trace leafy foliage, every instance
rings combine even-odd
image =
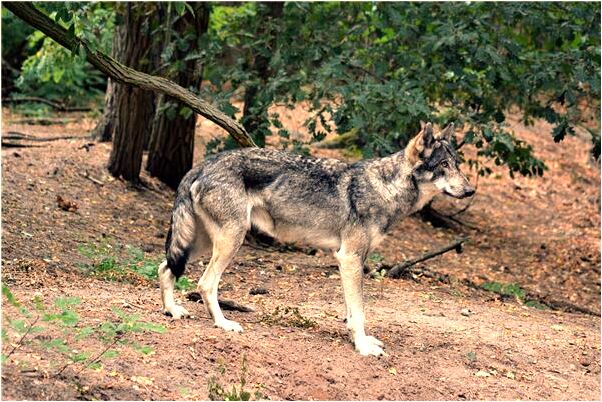
[[[63,102],[67,104],[79,104],[102,99],[106,82],[104,75],[94,68],[81,55],[72,53],[38,31],[34,31],[27,37],[27,45],[31,54],[26,58],[21,67],[21,74],[15,83],[21,95],[38,96]],[[90,43],[93,47],[106,52],[110,51],[114,26],[115,14],[112,7],[106,4],[100,3],[72,2],[74,3],[40,3],[41,7],[58,23],[67,28]]]
[[[246,377],[248,370],[247,360],[245,355],[243,355],[241,370],[239,378],[239,382],[240,386],[233,384],[229,387],[221,383],[215,375],[209,377],[207,383],[209,400],[216,401],[249,401],[253,395],[256,400],[266,399],[257,389],[252,396],[250,391],[244,389],[247,383]],[[220,375],[224,375],[227,372],[221,360],[218,369]]]
[[[483,289],[500,295],[504,297],[514,298],[525,305],[532,308],[541,309],[546,309],[549,307],[541,302],[537,300],[527,298],[527,293],[519,284],[513,283],[506,284],[498,282],[493,281],[491,282],[486,282],[481,285]]]
[[[399,149],[417,132],[421,121],[431,120],[443,125],[453,122],[467,130],[462,143],[474,145],[481,155],[507,166],[511,174],[542,175],[546,165],[534,157],[532,147],[516,138],[506,120],[506,113],[516,107],[522,111],[525,123],[530,124],[534,118],[543,118],[554,126],[551,134],[559,141],[588,119],[588,115],[598,116],[600,92],[600,9],[593,3],[397,3],[287,3],[282,18],[270,21],[275,29],[265,30],[263,19],[257,17],[263,6],[246,4],[242,7],[216,7],[207,54],[213,64],[208,76],[216,91],[228,100],[236,88],[250,86],[257,78],[250,67],[252,55],[264,53],[270,56],[271,77],[258,96],[267,104],[309,102],[313,116],[305,123],[315,140],[321,140],[329,131],[344,134],[356,129],[355,146],[367,157],[389,154]],[[270,116],[270,129],[288,140],[291,134],[284,130],[278,116]],[[592,130],[594,143],[599,144],[599,121],[594,121],[598,129]],[[225,69],[222,61],[234,59]],[[233,113],[232,105],[223,108]],[[270,31],[275,38],[261,33]]]
[[[132,333],[146,332],[163,333],[167,330],[163,325],[148,322],[140,321],[140,316],[135,314],[127,314],[117,308],[112,310],[117,319],[104,321],[94,326],[82,326],[79,314],[76,309],[81,303],[81,299],[77,297],[61,297],[54,299],[53,306],[47,306],[41,296],[35,296],[32,302],[37,315],[35,319],[28,308],[18,301],[7,286],[2,284],[3,295],[8,303],[14,307],[18,308],[20,318],[4,317],[8,327],[2,327],[2,338],[4,343],[10,343],[12,335],[16,334],[19,338],[12,338],[16,343],[7,356],[3,355],[3,362],[19,347],[26,344],[34,348],[39,348],[59,355],[57,375],[73,364],[80,364],[82,370],[86,368],[97,369],[101,367],[101,362],[117,357],[120,352],[113,347],[128,346],[146,355],[154,352],[150,346],[140,344],[130,339]],[[81,350],[80,341],[92,337],[102,342],[99,350]],[[43,325],[34,325],[41,319]]]
[[[138,282],[142,280],[154,281],[158,280],[158,267],[162,260],[163,256],[149,255],[139,248],[134,246],[128,245],[123,246],[107,238],[103,238],[99,243],[86,243],[77,247],[80,254],[87,258],[86,262],[80,264],[80,268],[91,275],[107,280],[113,280],[127,282]],[[179,290],[190,290],[196,286],[185,276],[181,276],[174,287]]]
[[[307,152],[304,142],[283,126],[281,116],[264,112],[273,104],[292,106],[304,101],[312,113],[305,124],[315,142],[332,132],[346,136],[349,154],[370,157],[389,154],[401,149],[427,119],[443,125],[453,122],[465,132],[457,146],[474,146],[479,156],[508,167],[510,174],[542,175],[546,165],[535,157],[532,146],[516,138],[506,118],[509,111],[519,111],[526,125],[541,117],[552,125],[550,133],[557,142],[579,129],[587,130],[592,137],[594,157],[600,155],[600,10],[596,3],[581,2],[491,3],[427,2],[342,2],[286,2],[282,15],[266,19],[270,5],[262,2],[212,6],[209,33],[199,39],[190,32],[174,32],[172,25],[192,8],[184,2],[168,3],[168,18],[152,25],[155,37],[163,39],[165,31],[172,33],[161,52],[158,74],[171,75],[185,72],[186,61],[202,60],[207,81],[201,92],[231,117],[239,111],[230,101],[255,90],[252,107],[244,114],[262,117],[251,134],[262,145],[266,136],[277,135],[282,146],[298,152]],[[81,58],[69,54],[35,32],[29,35],[32,56],[24,63],[18,85],[23,93],[42,94],[67,100],[92,94],[102,80]],[[40,3],[56,21],[104,50],[109,48],[114,18],[114,4],[80,3]],[[168,101],[162,111],[170,116],[189,115],[190,109],[180,108]],[[206,149],[212,152],[234,147],[233,141],[212,141]],[[468,163],[483,175],[490,171],[474,159]],[[199,50],[188,52],[184,60],[174,56],[190,49],[197,42]],[[259,58],[268,62],[264,69],[257,66]],[[3,10],[3,20],[9,17]]]

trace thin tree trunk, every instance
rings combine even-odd
[[[158,178],[172,188],[176,188],[184,175],[192,166],[196,117],[192,112],[187,116],[180,113],[184,105],[168,97],[160,96],[152,128],[147,165],[147,169],[152,176]],[[193,28],[196,35],[196,39],[188,42],[192,44],[187,52],[194,52],[198,50],[198,39],[207,32],[209,20],[210,9],[205,3],[189,3],[194,10],[194,15],[188,12],[178,20],[174,27],[175,31],[181,33]],[[185,63],[184,69],[180,71],[173,77],[169,77],[185,88],[192,88],[199,89],[203,74],[203,64],[193,60]],[[175,116],[170,119],[169,114],[164,112],[164,106],[176,108]],[[183,60],[186,56],[185,52],[177,50],[173,57],[178,60]]]
[[[120,84],[116,84],[114,90],[114,107],[115,113],[113,141],[113,146],[108,165],[108,169],[112,175],[135,183],[139,181],[139,175],[142,161],[143,145],[145,133],[150,127],[153,112],[154,94],[139,88]],[[125,64],[139,70],[150,70],[149,53],[151,42],[149,17],[146,15],[145,4],[141,3],[124,3],[124,23],[118,27],[116,34],[120,39],[118,59]]]
[[[112,140],[116,116],[114,96],[115,90],[115,85],[109,77],[107,83],[107,89],[105,95],[105,103],[103,111],[103,115],[93,130],[91,135],[92,139],[102,142],[109,142]]]

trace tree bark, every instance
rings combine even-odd
[[[102,142],[109,142],[112,140],[116,115],[114,97],[114,89],[115,85],[109,77],[107,83],[107,89],[105,95],[105,102],[103,110],[103,115],[93,130],[91,135],[92,139]]]
[[[69,32],[64,28],[53,21],[30,3],[24,2],[4,2],[3,5],[21,19],[50,37],[61,45],[73,51],[78,51],[80,47],[85,51],[87,60],[101,71],[116,81],[149,90],[164,93],[182,102],[188,106],[195,112],[207,118],[227,131],[239,145],[247,147],[256,145],[247,133],[243,126],[204,100],[199,98],[195,94],[165,78],[149,75],[126,66],[118,62],[114,59],[99,51],[91,49],[87,43]]]
[[[107,81],[107,87],[105,95],[105,103],[102,116],[94,129],[93,129],[91,137],[96,140],[102,142],[109,142],[112,140],[117,116],[115,105],[115,87],[116,83],[109,77]],[[116,33],[113,36],[111,55],[120,61],[119,54],[121,53],[120,48],[122,43],[121,36]]]
[[[135,183],[139,181],[139,175],[142,161],[143,145],[145,133],[150,127],[153,111],[154,93],[138,88],[120,84],[115,84],[113,100],[114,104],[114,122],[113,145],[108,165],[109,172],[116,177],[122,177],[126,180]],[[151,42],[150,23],[145,4],[141,3],[128,2],[123,4],[124,10],[123,16],[124,22],[119,25],[115,34],[119,37],[118,56],[121,62],[134,68],[142,70],[150,70],[149,53]]]
[[[269,68],[270,58],[265,56],[263,52],[256,52],[253,56],[253,69],[257,76],[257,81],[246,88],[244,99],[244,104],[242,122],[247,132],[250,133],[256,143],[262,147],[265,145],[265,138],[270,133],[269,128],[267,112],[270,105],[257,96],[261,88],[265,87],[267,81],[272,74]],[[266,21],[263,31],[259,35],[270,35],[270,40],[267,45],[273,48],[276,42],[275,34],[272,30],[272,20],[282,17],[284,2],[265,2],[260,5],[267,8],[265,16]]]
[[[175,190],[183,176],[192,168],[196,115],[185,116],[179,113],[185,105],[171,98],[160,95],[158,102],[151,134],[147,164],[147,169],[152,176],[158,178]],[[195,13],[187,12],[177,20],[173,28],[179,35],[192,30],[196,37],[188,42],[192,45],[185,51],[177,49],[174,56],[176,60],[183,60],[188,52],[194,52],[198,50],[198,39],[207,32],[209,20],[210,9],[205,3],[190,3]],[[173,74],[169,77],[185,88],[200,88],[203,72],[203,66],[201,62],[192,60],[185,63],[183,69]],[[176,114],[171,119],[169,114],[162,110],[166,107],[176,107]],[[168,31],[166,40],[168,44],[170,32]],[[166,27],[170,30],[171,26]]]

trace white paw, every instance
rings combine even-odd
[[[355,340],[355,347],[359,354],[363,356],[377,356],[386,355],[382,348],[383,343],[377,339],[371,336],[366,336]]]
[[[367,341],[371,343],[380,347],[382,347],[384,346],[383,342],[372,336],[366,336]]]
[[[183,307],[179,305],[175,305],[168,307],[164,308],[163,312],[167,315],[171,315],[174,319],[180,319],[183,317],[189,317],[190,313]]]
[[[224,319],[224,320],[217,322],[214,323],[214,326],[220,328],[225,329],[223,330],[228,331],[239,332],[237,333],[243,332],[243,329],[241,325],[235,321]]]

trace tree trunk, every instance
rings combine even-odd
[[[175,190],[183,177],[191,168],[193,156],[196,115],[191,112],[187,115],[179,113],[185,105],[165,96],[160,96],[158,102],[150,139],[147,169],[152,176],[158,178]],[[187,31],[194,30],[195,38],[189,42],[190,46],[186,51],[176,50],[173,57],[177,60],[185,60],[186,54],[198,51],[198,40],[207,32],[210,12],[209,6],[203,3],[188,3],[194,8],[194,15],[188,12],[177,20],[173,28],[176,32],[183,34]],[[185,88],[200,88],[203,72],[203,64],[192,59],[184,64],[184,68],[169,77]],[[165,107],[175,107],[176,113],[170,119],[170,114],[164,112]]]
[[[137,88],[120,84],[115,84],[113,101],[114,111],[114,124],[113,145],[108,166],[108,169],[112,175],[135,183],[139,181],[139,176],[142,160],[143,145],[145,132],[150,129],[154,107],[154,93]],[[150,68],[149,55],[151,41],[149,17],[145,13],[145,5],[141,3],[128,3],[123,3],[124,11],[123,17],[124,23],[117,28],[116,34],[119,38],[118,53],[117,57],[119,61],[135,69],[148,72]]]
[[[109,142],[112,140],[116,116],[114,93],[115,93],[115,85],[110,78],[107,81],[107,87],[105,95],[105,103],[103,111],[103,115],[92,132],[91,137],[100,142]]]
[[[265,86],[271,74],[269,67],[270,58],[265,56],[262,52],[256,52],[253,56],[253,67],[258,79],[255,84],[249,85],[245,91],[242,123],[246,130],[260,147],[265,146],[265,137],[270,134],[267,112],[270,105],[267,101],[258,97],[259,90]],[[269,53],[272,53],[276,41],[275,34],[272,29],[272,20],[282,16],[284,2],[265,2],[260,5],[266,8],[264,32],[259,35],[270,35],[271,39],[268,46],[272,47]]]

